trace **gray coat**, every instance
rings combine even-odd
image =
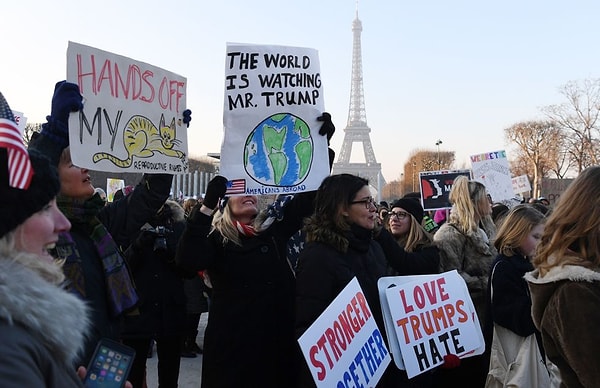
[[[82,301],[75,296],[41,278],[38,274],[19,263],[5,257],[0,257],[0,345],[0,387],[83,387],[82,383],[76,374],[77,365],[73,364],[77,354],[81,352],[85,332],[88,326],[87,309]]]
[[[491,240],[495,235],[495,230],[492,225],[485,227],[486,238],[480,233],[464,234],[451,222],[446,222],[434,235],[434,241],[440,251],[440,272],[446,272],[456,269],[465,281],[482,327],[484,327],[484,315],[486,307],[486,292],[491,265],[498,254]]]

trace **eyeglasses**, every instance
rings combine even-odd
[[[404,220],[409,214],[409,213],[402,211],[397,212],[391,211],[393,212],[389,212],[388,214],[391,219],[394,218],[398,219],[399,220]]]
[[[350,202],[350,204],[364,204],[366,209],[370,209],[371,206],[375,206],[375,201],[373,197],[369,197],[364,199]]]

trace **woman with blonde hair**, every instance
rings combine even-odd
[[[600,347],[600,332],[597,327],[600,320],[600,166],[594,166],[586,169],[574,180],[560,197],[548,218],[533,263],[536,269],[526,275],[532,299],[532,314],[534,323],[542,335],[542,339],[547,358],[558,368],[563,387],[596,387],[600,379],[600,359],[597,354]]]
[[[491,217],[492,207],[484,185],[465,176],[459,176],[454,181],[449,197],[452,208],[448,219],[433,236],[435,243],[440,251],[440,272],[456,270],[464,279],[479,320],[480,326],[484,326],[486,310],[486,293],[490,268],[497,252],[493,245],[496,229]],[[453,381],[458,386],[463,384],[466,379],[474,382],[474,386],[483,386],[488,370],[488,365],[482,355],[463,358],[460,367],[446,371],[438,375],[441,383],[450,385],[447,381]]]

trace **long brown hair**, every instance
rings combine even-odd
[[[540,271],[541,276],[547,273],[551,268],[564,265],[578,265],[589,268],[600,268],[600,166],[594,166],[586,169],[573,181],[559,198],[547,220],[533,263]]]

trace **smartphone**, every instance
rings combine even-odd
[[[125,384],[135,356],[135,352],[132,348],[110,339],[106,338],[102,338],[98,344],[87,368],[87,373],[84,382],[84,386],[88,388],[100,387],[115,388],[122,388]]]

